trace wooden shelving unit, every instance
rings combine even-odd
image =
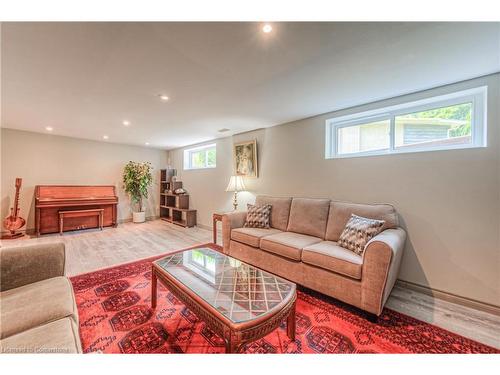
[[[175,194],[174,191],[179,188],[183,187],[182,181],[171,181],[168,168],[160,170],[161,176],[160,183],[161,187],[160,192],[160,218],[168,222],[185,227],[192,227],[196,225],[196,217],[197,211],[189,208],[189,194]]]

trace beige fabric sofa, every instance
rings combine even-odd
[[[379,316],[398,276],[406,234],[398,225],[398,216],[393,206],[385,204],[368,205],[309,198],[286,198],[263,196],[257,196],[256,205],[272,204],[270,229],[243,228],[247,212],[231,212],[223,215],[223,240],[224,252],[233,257],[350,304]],[[385,220],[382,232],[368,242],[363,257],[337,245],[337,241],[352,213],[364,217]]]
[[[72,286],[68,278],[64,276],[65,254],[64,243],[5,248],[0,248],[0,353],[78,353],[82,352],[78,328],[78,314]]]

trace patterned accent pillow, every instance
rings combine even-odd
[[[268,204],[260,206],[249,204],[247,204],[247,215],[246,220],[243,227],[256,228],[270,228],[270,216],[272,205]]]
[[[338,245],[354,252],[357,254],[362,256],[364,252],[366,244],[375,236],[380,233],[385,221],[365,218],[352,214],[338,240]]]

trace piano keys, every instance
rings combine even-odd
[[[116,227],[117,223],[117,210],[118,198],[115,190],[115,186],[82,186],[68,185],[64,186],[60,185],[37,185],[35,189],[35,228],[37,236],[41,234],[54,233],[58,233],[60,229],[59,211],[75,211],[82,210],[82,215],[73,215],[64,220],[62,231],[66,231],[100,227],[99,218],[95,215],[84,215],[83,210],[103,209],[102,226],[107,227],[112,226]]]

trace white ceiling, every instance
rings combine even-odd
[[[169,149],[263,127],[268,127],[293,120],[499,71],[500,67],[500,23],[273,23],[273,33],[263,34],[260,23],[3,23],[2,28],[2,127],[46,133],[45,126],[53,127],[53,134],[99,140],[106,134],[110,142],[143,145],[148,141],[152,147]],[[156,95],[165,92],[172,100],[163,104]],[[133,124],[127,128],[121,124],[126,119]],[[231,132],[219,133],[220,128],[228,128]]]

